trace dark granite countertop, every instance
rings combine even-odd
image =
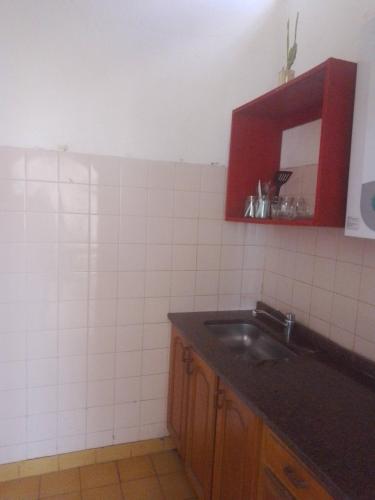
[[[344,356],[328,356],[327,352],[320,354],[305,354],[276,362],[257,365],[244,356],[238,355],[221,344],[203,323],[209,320],[252,319],[250,311],[224,311],[220,312],[170,313],[168,317],[198,353],[217,374],[298,456],[314,473],[335,499],[375,499],[375,390],[372,379],[357,375]]]

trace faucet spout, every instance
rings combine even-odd
[[[284,327],[284,331],[286,343],[290,342],[292,332],[295,322],[295,315],[292,313],[287,313],[284,315],[280,312],[277,316],[272,313],[262,309],[253,309],[252,314],[255,318],[259,315],[263,315],[269,318],[278,323]]]

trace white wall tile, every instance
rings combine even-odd
[[[88,352],[92,354],[97,353],[115,352],[116,331],[115,327],[106,326],[106,327],[89,328],[88,333]]]
[[[139,324],[143,322],[144,310],[144,300],[140,298],[130,298],[126,299],[119,299],[117,307],[117,324],[122,326],[125,325],[130,325]]]
[[[224,197],[222,194],[202,192],[201,191],[199,199],[199,215],[201,218],[212,219],[217,219],[222,220],[224,216]]]
[[[3,419],[0,422],[0,441],[2,444],[2,446],[6,446],[26,442],[26,417],[17,417],[19,418]]]
[[[36,442],[45,440],[56,439],[57,429],[57,420],[56,413],[43,413],[41,414],[31,415],[27,417],[27,442]]]
[[[120,174],[122,162],[122,159],[114,157],[108,157],[95,155],[91,157],[91,183],[94,184],[110,186],[119,186],[120,182]]]
[[[67,183],[83,183],[87,184],[89,182],[90,166],[90,158],[88,155],[69,153],[59,153],[59,181]]]
[[[0,213],[0,243],[22,243],[25,239],[25,218],[23,213],[13,213],[10,212],[6,213]],[[35,240],[35,236],[32,234],[30,234],[30,229],[33,227],[32,222],[28,228],[29,232],[28,234]],[[40,232],[40,227],[36,227]]]
[[[0,152],[0,177],[6,179],[25,179],[26,173],[25,167],[26,165],[26,154],[25,150],[21,148],[1,147]]]
[[[93,381],[110,379],[114,378],[115,371],[114,360],[115,362],[115,357],[114,353],[102,353],[98,354],[89,354],[88,359],[88,367],[87,376],[89,381]]]
[[[58,436],[71,436],[84,434],[86,429],[86,412],[81,409],[76,410],[72,410],[68,411],[60,412],[58,416]]]
[[[88,408],[87,413],[87,426],[86,428],[88,433],[92,433],[101,431],[110,430],[113,428],[114,408],[113,406],[102,406],[96,407]]]
[[[0,390],[10,390],[21,389],[26,387],[26,361],[15,361],[11,362],[0,362]]]
[[[146,263],[146,246],[142,244],[128,244],[124,245],[119,245],[119,271],[141,271],[145,269]]]
[[[359,295],[359,299],[370,304],[375,305],[375,270],[371,268],[363,268],[361,276],[360,289]]]
[[[221,245],[222,227],[222,222],[218,220],[200,219],[198,229],[198,241],[200,245],[205,245],[209,244],[216,245]]]
[[[130,352],[120,352],[116,354],[115,369],[115,373],[116,379],[120,378],[135,377],[141,375],[142,358],[141,351],[132,351]]]
[[[146,258],[146,269],[150,271],[155,271],[170,270],[172,265],[172,245],[158,245],[148,245],[147,249]]]
[[[140,400],[141,392],[141,377],[130,377],[126,378],[118,379],[115,382],[115,403],[120,404],[128,402],[136,402]]]
[[[71,329],[69,330],[60,330],[58,340],[58,350],[59,356],[84,356],[87,352],[87,329]]]
[[[203,271],[199,270],[196,274],[196,286],[195,293],[198,295],[214,295],[218,293],[219,289],[219,271]]]
[[[111,215],[99,214],[101,215],[90,215],[90,234],[91,242],[96,243],[115,243],[119,241],[120,221],[119,216]]]
[[[145,274],[145,289],[144,293],[145,297],[161,297],[170,296],[171,288],[171,271],[147,271]]]
[[[221,248],[220,269],[225,270],[235,270],[242,269],[243,265],[243,258],[244,246],[226,245]]]
[[[87,243],[89,236],[89,219],[87,215],[79,214],[64,214],[60,215],[59,224],[59,241],[66,243]]]
[[[196,275],[195,271],[173,271],[172,275],[171,292],[171,296],[190,296],[194,295],[195,283],[195,275]]]
[[[321,257],[316,257],[315,260],[314,267],[313,284],[319,288],[323,288],[327,290],[334,290],[335,271],[336,261],[334,260]]]
[[[173,245],[172,252],[172,270],[195,270],[197,265],[197,248],[192,245]]]
[[[331,322],[336,326],[344,329],[353,333],[355,330],[357,311],[357,301],[340,295],[334,294],[332,308]]]
[[[127,351],[140,351],[142,347],[143,324],[134,324],[132,325],[122,326],[117,328],[116,335],[116,352]]]
[[[56,152],[44,151],[28,151],[26,155],[26,175],[28,180],[58,181],[58,156]]]
[[[116,320],[117,304],[115,299],[104,299],[100,300],[89,300],[89,326],[92,327],[111,326],[116,324]]]
[[[167,315],[169,308],[169,298],[164,297],[162,298],[146,298],[144,306],[144,323],[164,323],[167,319]]]
[[[9,180],[0,180],[0,211],[21,211],[25,209],[25,181]]]
[[[173,189],[174,185],[175,177],[175,165],[171,163],[165,162],[152,162],[149,168],[148,175],[148,189]]]
[[[165,373],[168,371],[169,363],[169,349],[153,349],[151,350],[144,350],[142,356],[142,374],[144,375]]]
[[[60,357],[59,362],[59,384],[64,384],[82,382],[87,380],[87,357],[83,355]]]
[[[27,379],[28,387],[36,387],[56,385],[58,380],[58,362],[57,358],[43,358],[45,359],[31,360],[27,361]]]
[[[119,187],[107,186],[92,186],[90,192],[90,212],[94,214],[117,215],[120,213],[120,191]]]
[[[170,323],[158,323],[154,324],[144,324],[143,341],[143,349],[152,349],[165,348],[169,347],[170,339]]]
[[[147,221],[146,217],[138,216],[127,215],[122,217],[121,216],[120,237],[120,241],[123,243],[146,243],[146,229]]]
[[[90,284],[90,289],[89,291],[90,299],[112,299],[117,297],[117,289],[118,273],[114,272],[95,272],[90,274],[89,280]]]
[[[146,240],[148,244],[171,244],[173,239],[173,219],[165,217],[149,217],[147,220],[147,231]]]
[[[114,404],[114,379],[104,380],[92,381],[88,383],[88,396],[87,403],[89,408],[97,406],[106,406]]]
[[[115,410],[115,429],[126,427],[134,427],[139,424],[140,416],[140,402],[127,402],[120,404],[116,405]]]
[[[148,424],[160,422],[164,422],[166,417],[166,399],[152,399],[154,400],[141,401],[141,424]]]
[[[90,268],[92,271],[103,272],[107,272],[111,271],[116,272],[118,269],[118,254],[119,248],[117,244],[92,244],[90,247]],[[78,270],[88,270],[87,269],[75,269]]]
[[[176,164],[175,175],[175,182],[174,186],[175,190],[180,191],[193,191],[197,192],[200,191],[201,183],[201,177],[202,165],[187,164]]]
[[[141,394],[142,400],[157,399],[167,398],[168,386],[168,373],[163,374],[147,375],[142,377]]]
[[[192,245],[197,243],[198,239],[198,220],[192,219],[181,218],[181,219],[174,219],[173,238],[173,243],[176,245],[184,245],[188,244]]]
[[[172,217],[174,208],[174,192],[169,190],[158,190],[154,189],[148,191],[147,204],[147,215],[151,216]]]
[[[28,389],[27,398],[27,411],[28,415],[31,415],[43,413],[56,412],[57,410],[57,395],[58,393],[57,386],[46,386],[44,387],[36,387]]]
[[[225,189],[227,169],[221,166],[208,166],[204,165],[206,166],[202,166],[201,175],[201,190],[207,192],[223,193]]]
[[[360,286],[361,278],[361,266],[354,264],[346,262],[337,262],[336,265],[335,277],[334,286],[334,291],[339,294],[353,298],[358,298]]]
[[[124,186],[147,187],[148,180],[149,162],[143,160],[133,159],[122,159],[121,166],[121,184]]]
[[[79,184],[67,184],[59,183],[59,208],[61,212],[66,213],[88,213],[89,209],[89,199],[90,197],[89,188],[87,185]]]
[[[123,187],[121,190],[121,211],[123,214],[137,216],[144,216],[147,214],[148,198],[148,193],[147,189],[143,188],[131,187]]]
[[[199,192],[177,191],[174,194],[174,213],[175,217],[180,218],[197,218],[199,215]]]

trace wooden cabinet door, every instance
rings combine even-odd
[[[255,498],[258,469],[258,459],[260,447],[260,428],[261,422],[237,396],[228,388],[224,384],[220,383],[217,405],[217,413],[215,447],[215,457],[213,481],[213,500],[250,500]]]
[[[296,500],[295,498],[267,467],[262,467],[259,479],[258,500]]]
[[[189,386],[187,430],[187,436],[186,459],[185,465],[187,474],[191,481],[197,495],[200,500],[209,500],[211,496],[215,427],[216,414],[215,401],[217,389],[217,377],[213,371],[193,352],[192,357],[192,362],[188,363],[189,367]]]
[[[172,330],[170,356],[169,389],[168,400],[167,423],[168,429],[173,440],[181,457],[185,458],[186,434],[187,398],[187,385],[188,377],[187,373],[188,361],[190,354],[190,349],[176,329],[173,326]]]

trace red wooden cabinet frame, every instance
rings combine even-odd
[[[344,227],[345,217],[355,86],[357,65],[351,62],[330,58],[325,62],[285,84],[248,103],[233,111],[226,202],[226,220],[266,224]],[[322,122],[314,218],[289,220],[281,219],[255,219],[243,217],[247,195],[256,193],[258,180],[272,180],[275,171],[279,169],[281,152],[282,134],[284,130],[322,118]]]

